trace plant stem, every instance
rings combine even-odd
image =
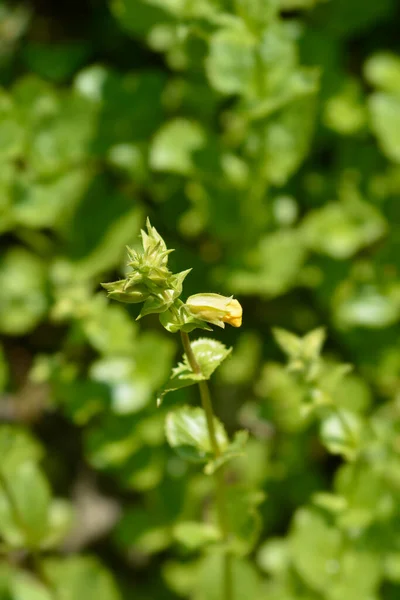
[[[218,441],[215,428],[213,408],[209,388],[205,380],[198,382],[202,407],[206,416],[207,425],[210,442],[215,458],[221,457],[221,450]],[[223,540],[227,545],[229,538],[229,527],[227,519],[227,507],[225,489],[225,484],[222,467],[215,472],[216,494],[216,505],[219,524]],[[223,575],[223,600],[233,600],[233,586],[232,555],[227,547],[224,554]],[[197,374],[201,374],[201,369],[193,352],[188,334],[181,331],[181,338],[185,353],[193,372]]]

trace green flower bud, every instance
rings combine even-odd
[[[116,282],[101,284],[106,290],[109,297],[116,300],[126,303],[138,303],[145,302],[149,296],[149,292],[147,288],[142,284],[140,284],[126,288],[127,280],[121,280]]]

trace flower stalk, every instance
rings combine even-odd
[[[223,545],[222,600],[233,600],[233,582],[231,536],[228,515],[228,508],[223,464],[229,441],[223,428],[214,415],[209,388],[206,381],[231,350],[214,340],[208,340],[211,344],[206,361],[194,352],[188,333],[196,329],[211,330],[210,324],[223,328],[228,324],[234,327],[240,327],[242,320],[242,307],[236,299],[213,293],[203,293],[192,295],[184,302],[181,298],[183,283],[191,269],[174,274],[168,269],[168,258],[170,253],[163,239],[147,219],[147,231],[141,231],[142,251],[128,249],[129,260],[128,264],[129,270],[125,279],[110,283],[102,284],[110,298],[130,304],[142,303],[142,308],[137,318],[152,314],[158,314],[161,325],[171,333],[180,332],[185,355],[184,362],[174,369],[172,377],[173,383],[164,392],[175,389],[180,373],[185,386],[198,383],[202,407],[201,416],[205,438],[209,437],[209,447],[207,451],[211,464],[216,463],[208,473],[213,473],[215,481],[215,498],[216,512]],[[174,446],[179,446],[179,441],[175,444],[175,439],[169,443]],[[221,441],[218,426],[223,432],[222,440],[226,442]],[[200,338],[196,343],[205,343]],[[170,413],[173,420],[175,413]]]
[[[216,505],[219,524],[222,537],[225,544],[223,572],[223,600],[232,600],[233,596],[233,584],[232,557],[228,547],[229,539],[229,525],[226,517],[227,513],[227,508],[223,468],[219,468],[215,473],[216,495]],[[198,381],[202,407],[206,416],[207,425],[210,442],[215,458],[221,457],[221,452],[216,435],[214,423],[214,415],[209,388],[206,381]],[[200,374],[201,370],[191,347],[189,335],[181,330],[181,339],[184,350],[190,365],[194,373]]]

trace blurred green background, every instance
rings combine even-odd
[[[395,0],[102,0],[29,0],[0,3],[0,478],[0,600],[176,600],[219,600],[215,560],[200,557],[201,540],[187,534],[181,523],[208,518],[212,485],[198,467],[189,466],[166,447],[163,426],[166,411],[175,402],[197,403],[196,389],[178,391],[156,411],[155,398],[180,352],[176,337],[165,333],[154,316],[135,324],[136,309],[108,302],[99,284],[124,275],[126,244],[135,247],[147,214],[174,252],[170,259],[172,271],[194,268],[185,283],[185,295],[210,291],[238,297],[245,308],[243,328],[214,333],[235,351],[213,380],[216,411],[231,433],[244,426],[252,433],[247,456],[234,462],[231,475],[246,486],[259,486],[267,495],[260,508],[264,525],[243,523],[243,553],[236,566],[236,600],[395,600],[400,598],[400,343],[400,4]],[[299,416],[301,390],[282,365],[283,357],[271,337],[271,326],[280,326],[302,335],[321,324],[327,328],[326,360],[355,365],[334,394],[339,405],[355,411],[375,435],[356,470],[321,444],[316,426]]]

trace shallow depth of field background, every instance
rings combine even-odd
[[[272,339],[271,327],[283,327],[301,335],[320,325],[327,327],[326,357],[355,366],[336,392],[336,401],[390,428],[395,450],[400,453],[400,4],[395,0],[116,0],[33,0],[0,4],[0,406],[0,471],[10,474],[17,501],[29,524],[27,534],[11,519],[4,490],[0,487],[0,600],[52,600],[43,583],[47,578],[62,589],[62,600],[219,600],[210,571],[198,576],[198,551],[181,544],[175,528],[181,521],[208,519],[211,486],[199,467],[189,466],[166,447],[162,423],[172,404],[198,402],[195,387],[169,396],[158,411],[154,399],[180,352],[177,336],[169,335],[152,316],[136,324],[136,307],[107,302],[99,283],[123,277],[126,245],[135,247],[147,214],[174,252],[169,261],[174,272],[193,267],[184,285],[185,295],[210,291],[239,297],[244,309],[243,327],[214,333],[235,351],[212,381],[216,411],[231,432],[243,426],[252,433],[248,456],[233,463],[231,477],[259,486],[267,495],[260,508],[263,521],[254,550],[239,566],[242,582],[236,600],[394,600],[400,598],[400,459],[381,457],[387,471],[367,470],[357,483],[346,481],[341,457],[329,455],[319,441],[317,428],[299,417],[299,391],[284,369],[284,357]],[[353,505],[345,526],[335,518],[342,508],[334,501],[340,490]],[[33,557],[22,548],[38,548],[45,574],[39,578]],[[346,541],[339,545],[340,527],[347,527]]]

